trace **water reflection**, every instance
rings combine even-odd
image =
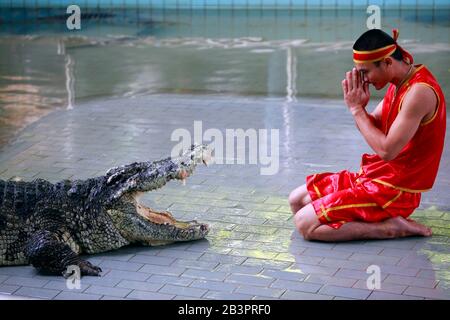
[[[296,96],[297,90],[296,92],[297,83],[296,85],[297,75],[297,62],[295,54],[293,52],[293,48],[288,46],[287,51],[286,67],[287,83],[287,88],[286,86],[287,92],[287,102],[294,102],[298,100],[296,100]]]
[[[340,83],[342,76],[352,65],[350,54],[353,40],[365,26],[366,10],[323,10],[233,11],[155,11],[86,12],[82,32],[71,33],[60,28],[65,16],[54,10],[28,12],[18,9],[1,11],[0,65],[0,146],[9,140],[14,132],[51,111],[60,108],[72,109],[76,102],[99,97],[132,96],[162,92],[183,93],[223,93],[237,95],[259,95],[285,97],[287,102],[295,102],[298,97],[324,97],[341,99]],[[432,11],[390,10],[383,13],[385,28],[400,27],[402,44],[415,55],[415,60],[428,66],[436,76],[446,92],[450,85],[448,66],[449,38],[448,10]],[[372,92],[373,97],[380,98],[384,92]]]
[[[70,55],[66,55],[65,73],[66,77],[67,102],[67,110],[73,109],[74,102],[75,96],[74,90],[75,82],[75,78],[73,74],[74,65],[75,63]]]

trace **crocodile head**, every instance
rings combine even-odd
[[[194,221],[178,221],[167,211],[159,212],[145,206],[140,200],[141,196],[146,192],[160,188],[167,182],[174,179],[183,181],[192,174],[197,164],[203,163],[207,165],[211,158],[211,152],[207,145],[192,145],[190,149],[184,152],[179,158],[169,158],[153,162],[137,163],[112,169],[107,172],[107,182],[112,190],[111,197],[111,204],[107,211],[116,227],[124,238],[131,242],[135,242],[147,245],[161,245],[177,241],[190,241],[204,238],[209,233],[209,225]]]

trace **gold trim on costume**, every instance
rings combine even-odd
[[[367,207],[378,206],[378,204],[374,203],[364,203],[360,204],[355,204],[343,205],[329,208],[325,209],[327,213],[330,211],[332,211],[344,209],[358,207]]]
[[[432,122],[436,117],[437,116],[440,104],[440,98],[434,87],[427,83],[423,82],[418,82],[415,84],[422,84],[427,86],[432,89],[437,98],[437,105],[435,109],[435,111],[432,117],[429,119],[425,121],[421,121],[421,126],[424,126]]]
[[[396,186],[378,179],[372,179],[373,182],[376,182],[383,185],[388,186],[395,189],[407,192],[414,193],[419,193],[426,192],[430,190],[431,190],[431,188],[427,189],[419,190],[405,188]]]
[[[325,217],[327,221],[331,222],[331,219],[329,218],[327,213],[328,213],[324,207],[322,203],[321,205],[321,211],[322,211],[320,216],[318,218],[320,219],[321,217]]]
[[[402,96],[400,102],[399,101],[398,114],[401,110],[404,98],[409,91],[412,87],[410,87],[409,84],[407,89]]]
[[[328,208],[326,210],[322,203],[321,206],[321,215],[319,216],[319,220],[321,217],[325,217],[327,220],[327,221],[331,222],[331,220],[328,216],[328,212],[338,210],[351,208],[364,207],[369,207],[378,206],[378,204],[374,203],[363,203],[361,204],[354,204],[344,205]]]
[[[381,207],[384,209],[386,208],[398,199],[403,193],[404,192],[400,190],[400,192],[393,198]]]
[[[313,186],[315,191],[319,198],[322,198],[322,196],[319,189],[318,188],[315,184],[315,179],[317,175],[316,173],[313,177]]]

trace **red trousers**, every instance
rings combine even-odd
[[[311,175],[306,178],[308,191],[312,200],[312,204],[320,222],[336,229],[342,226],[344,223],[352,221],[373,222],[379,222],[392,217],[400,216],[407,218],[420,205],[421,194],[403,191],[369,180],[357,174],[345,170],[337,173],[322,173]]]

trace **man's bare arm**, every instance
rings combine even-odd
[[[383,104],[384,98],[376,107],[372,112],[373,113],[368,114],[371,119],[373,124],[377,127],[379,128],[381,123],[382,111]]]
[[[384,99],[376,106],[376,107],[372,112],[371,114],[373,118],[377,121],[381,121],[382,111],[382,110]]]

